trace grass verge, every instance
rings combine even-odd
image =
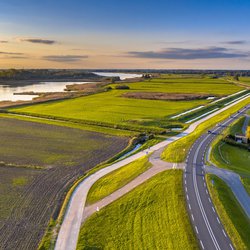
[[[157,175],[100,211],[89,218],[85,223],[81,229],[77,249],[169,249],[198,249],[198,245],[186,211],[185,201],[182,186],[182,170],[169,170]]]
[[[97,181],[91,188],[88,194],[87,200],[87,204],[92,204],[101,199],[107,196],[120,188],[124,186],[131,181],[151,167],[151,165],[148,161],[148,157],[145,156],[123,167],[108,174],[102,178]]]
[[[216,125],[216,123],[220,122],[224,120],[230,115],[234,113],[249,103],[250,98],[249,98],[242,101],[241,102],[228,109],[206,121],[200,124],[195,130],[195,131],[184,137],[172,143],[163,151],[162,155],[162,159],[168,162],[183,162],[185,159],[189,149],[191,146],[195,141],[197,139],[206,131],[212,127]]]
[[[226,183],[214,175],[208,174],[206,177],[210,194],[215,205],[217,211],[224,226],[236,249],[250,249],[250,237],[249,239],[250,231],[250,221],[242,209],[240,205],[237,201],[229,187],[225,184]]]

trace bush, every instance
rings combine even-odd
[[[114,88],[119,89],[123,89],[121,90],[126,89],[130,89],[130,87],[126,85],[118,85]]]

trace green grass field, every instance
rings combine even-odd
[[[235,112],[249,103],[250,98],[247,98],[249,99],[244,100],[225,111],[204,122],[197,127],[194,132],[172,143],[163,151],[162,155],[162,159],[168,162],[183,162],[185,159],[189,149],[191,146],[195,141],[197,139],[204,133],[209,129],[214,126],[219,122],[222,121]]]
[[[212,150],[211,153],[211,160],[219,167],[221,167],[227,169],[232,170],[240,174],[245,174],[250,176],[250,170],[249,166],[250,158],[250,152],[244,149],[238,148],[240,147],[233,146],[223,142],[220,141],[214,145]]]
[[[182,170],[169,170],[155,176],[129,193],[92,216],[86,221],[81,229],[77,249],[170,249],[198,249],[198,245],[195,237],[187,214],[184,195],[182,187]]]
[[[100,179],[92,186],[88,194],[87,201],[88,204],[91,204],[107,196],[128,183],[151,167],[151,165],[148,161],[148,157],[144,157],[142,158],[137,160],[115,171],[114,171]]]
[[[241,82],[249,84],[250,87],[250,77],[240,77],[240,79],[239,79]]]
[[[207,103],[207,100],[177,101],[149,100],[128,98],[122,97],[122,94],[129,92],[155,92],[178,93],[195,93],[217,95],[228,95],[243,89],[222,79],[214,79],[178,78],[164,79],[160,78],[147,81],[134,83],[128,83],[130,90],[113,90],[106,92],[78,98],[67,100],[51,102],[10,109],[11,111],[22,112],[33,114],[48,115],[58,117],[63,117],[69,119],[77,119],[89,121],[93,121],[97,123],[104,122],[112,124],[115,126],[118,124],[125,124],[131,127],[137,125],[158,127],[167,125],[160,120],[168,120],[168,117]],[[168,121],[168,125],[174,122]],[[114,87],[114,83],[110,85]]]
[[[250,221],[235,198],[231,190],[222,180],[217,177],[213,175],[207,175],[206,177],[210,194],[214,203],[221,220],[236,249],[250,249],[250,239],[249,237],[250,233]],[[213,184],[211,183],[213,179]]]
[[[156,92],[179,93],[197,93],[206,94],[208,93],[212,95],[228,95],[242,90],[242,88],[238,86],[221,79],[197,78],[193,77],[189,78],[179,78],[174,77],[168,78],[152,79],[144,82],[134,83],[128,84],[133,92],[139,91],[148,92]]]

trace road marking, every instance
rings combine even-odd
[[[215,210],[213,206],[212,209],[215,214]]]
[[[217,220],[220,225],[220,221],[218,217],[217,216]]]
[[[234,250],[233,246],[230,244],[229,245],[232,250]]]
[[[205,181],[204,183],[204,187],[206,187]]]
[[[189,196],[187,195],[186,194],[187,200],[189,200]]]
[[[206,189],[206,194],[208,194],[208,191]]]
[[[192,213],[191,216],[193,221],[194,221],[194,217]]]
[[[197,226],[195,226],[196,233],[199,234],[199,232]]]
[[[186,172],[185,174],[185,180],[186,178]],[[185,168],[186,168],[186,167],[185,166]]]
[[[203,250],[204,248],[204,246],[201,240],[200,239],[200,243]]]
[[[191,207],[189,203],[188,205],[190,210],[191,210]]]
[[[185,181],[185,186],[186,184],[186,179]]]
[[[209,197],[208,199],[211,204],[211,199]]]
[[[195,193],[198,203],[201,213],[207,228],[211,238],[213,242],[216,249],[219,250],[220,248],[220,247],[214,234],[211,227],[206,214],[202,203],[201,200],[197,185],[196,172],[196,168],[193,168],[193,181],[194,185]],[[210,136],[206,136],[204,140],[201,143],[197,149],[195,154],[194,157],[194,164],[196,164],[199,151],[202,146],[202,145],[209,137]]]
[[[224,228],[222,231],[225,237],[227,237],[226,232],[225,234]]]
[[[203,179],[204,181],[204,176],[202,177]]]
[[[185,187],[186,193],[187,191],[187,187]]]

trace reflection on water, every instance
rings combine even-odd
[[[41,82],[37,84],[36,84],[18,87],[12,87],[8,85],[0,85],[0,101],[29,101],[33,99],[35,97],[37,97],[37,95],[14,95],[14,93],[31,92],[63,92],[66,87],[66,85],[79,84],[88,83],[90,82]],[[98,75],[107,76],[119,76],[121,80],[128,78],[140,77],[141,75],[137,74],[115,73],[107,73],[93,72]]]
[[[16,101],[20,100],[23,101],[27,101],[31,100],[35,97],[37,97],[37,95],[14,95],[14,93],[31,92],[63,92],[66,87],[66,85],[69,85],[77,83],[80,84],[87,83],[89,82],[40,82],[42,83],[30,85],[18,87],[13,87],[6,85],[0,85],[0,101],[5,101],[9,100],[12,101]]]
[[[139,77],[143,76],[141,75],[143,74],[138,74],[122,73],[116,73],[100,72],[92,72],[94,73],[101,76],[114,77],[119,76],[121,80],[132,78]]]

